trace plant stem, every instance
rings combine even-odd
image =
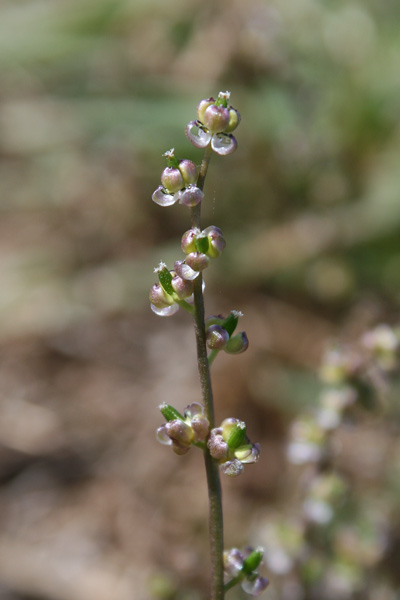
[[[205,466],[207,479],[209,502],[209,522],[211,565],[211,600],[224,600],[223,545],[223,526],[222,497],[218,465],[206,449],[204,453]],[[214,428],[214,415],[213,398],[209,366],[207,354],[205,325],[204,318],[204,302],[202,288],[202,277],[201,272],[194,281],[194,317],[198,366],[203,401],[205,412],[210,424],[210,428]],[[198,188],[203,189],[211,154],[211,148],[209,145],[205,150],[197,182]],[[191,219],[192,227],[201,228],[201,209],[199,204],[191,209]]]
[[[219,350],[214,350],[216,349],[212,350],[211,350],[208,357],[209,366],[211,366],[211,365],[219,353]]]

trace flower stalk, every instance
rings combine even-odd
[[[204,459],[207,478],[209,505],[209,525],[211,568],[211,600],[224,600],[224,583],[223,552],[224,546],[223,529],[222,494],[218,465],[211,456],[209,452],[205,450]],[[205,413],[212,429],[214,426],[214,406],[209,364],[207,353],[204,308],[204,301],[202,287],[202,277],[201,272],[194,282],[194,315],[198,368],[201,386],[203,403],[205,408]],[[206,176],[211,156],[211,145],[206,147],[199,174],[197,185],[203,191]],[[191,226],[201,229],[201,203],[191,209]]]
[[[258,550],[254,553],[258,561],[250,570],[246,556],[236,549],[224,553],[223,518],[220,472],[233,478],[243,472],[245,464],[257,462],[260,452],[259,444],[252,444],[247,436],[245,423],[232,417],[225,418],[220,427],[215,427],[213,396],[210,373],[210,366],[221,350],[231,354],[239,354],[248,348],[248,340],[245,332],[234,333],[242,312],[234,310],[225,318],[221,315],[205,318],[203,272],[211,262],[219,257],[226,245],[221,229],[212,224],[201,231],[201,204],[204,197],[204,186],[212,152],[224,157],[236,149],[237,143],[232,133],[240,121],[240,115],[228,102],[230,92],[221,92],[216,101],[212,98],[201,101],[197,108],[197,120],[189,122],[185,133],[192,145],[205,150],[198,175],[196,165],[188,159],[178,160],[173,148],[164,154],[168,164],[161,174],[161,184],[152,195],[153,202],[164,207],[177,203],[190,208],[191,229],[182,234],[181,245],[186,259],[175,261],[173,270],[169,270],[163,261],[155,270],[159,280],[151,289],[149,297],[153,313],[165,317],[174,315],[180,307],[192,314],[194,325],[202,403],[191,403],[182,413],[164,402],[159,408],[167,422],[157,429],[157,438],[160,443],[171,446],[176,455],[184,455],[194,446],[203,450],[209,498],[209,524],[211,567],[211,600],[224,600],[225,592],[238,583],[249,595],[258,596],[269,582],[254,570],[261,560],[262,553]]]

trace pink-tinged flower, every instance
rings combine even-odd
[[[250,595],[256,597],[260,595],[265,590],[269,584],[269,579],[259,575],[258,568],[262,562],[264,553],[264,549],[260,547],[254,549],[249,547],[242,551],[235,548],[224,552],[223,561],[224,559],[224,571],[227,583],[233,580],[238,583],[240,582],[243,590]]]
[[[260,445],[251,443],[246,434],[246,426],[244,422],[234,418],[226,418],[219,427],[211,430],[209,439],[207,444],[212,457],[218,461],[221,471],[225,474],[232,477],[240,475],[244,469],[243,465],[258,462],[260,453]]]
[[[210,350],[223,350],[230,354],[238,354],[247,350],[249,343],[246,333],[244,331],[234,334],[239,318],[243,316],[241,312],[233,310],[226,319],[221,315],[208,317],[205,323],[207,338],[207,345]]]
[[[209,432],[209,421],[205,415],[203,406],[197,403],[193,403],[186,407],[183,416],[171,406],[163,402],[159,407],[161,412],[168,422],[158,428],[156,434],[157,440],[164,445],[170,445],[176,454],[181,455],[186,454],[193,444],[204,444]]]
[[[161,177],[161,185],[152,193],[152,200],[157,204],[161,206],[169,206],[178,202],[187,206],[193,207],[200,203],[204,195],[202,191],[195,185],[197,180],[197,167],[193,162],[187,159],[180,160],[175,157],[174,148],[164,153],[167,160],[167,166],[163,171]]]
[[[152,311],[159,316],[173,316],[179,309],[179,305],[185,305],[185,302],[190,304],[193,300],[193,283],[190,281],[181,277],[174,271],[169,271],[166,266],[162,261],[155,271],[158,275],[159,283],[154,284],[150,291],[149,297]]]
[[[197,108],[197,119],[190,122],[187,126],[185,132],[188,139],[196,148],[205,148],[210,144],[213,151],[222,156],[230,154],[237,148],[237,142],[235,138],[231,133],[240,124],[240,115],[237,110],[228,104],[230,96],[230,92],[220,92],[217,99],[211,98],[200,101]]]

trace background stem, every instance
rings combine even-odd
[[[206,448],[204,455],[209,497],[209,521],[211,568],[211,600],[223,600],[224,596],[223,549],[223,528],[222,497],[218,465]],[[194,281],[194,317],[198,366],[203,402],[206,415],[212,429],[214,425],[214,414],[213,399],[209,366],[207,354],[205,325],[204,318],[204,302],[202,288],[202,277],[201,272]],[[197,185],[200,189],[203,189],[211,154],[211,147],[208,146],[205,151],[198,178]],[[201,203],[191,209],[191,226],[201,229]]]

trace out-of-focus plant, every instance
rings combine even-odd
[[[328,349],[321,364],[320,375],[323,386],[317,405],[313,411],[300,417],[293,423],[287,454],[290,463],[304,468],[301,479],[301,495],[297,512],[292,518],[281,516],[267,526],[265,533],[265,560],[268,567],[282,582],[282,598],[314,598],[329,599],[333,597],[345,600],[356,597],[371,598],[370,571],[381,563],[390,542],[389,509],[382,510],[382,502],[374,502],[373,494],[366,492],[359,494],[340,459],[340,444],[337,436],[346,427],[353,428],[356,435],[356,426],[365,416],[365,412],[378,411],[391,378],[398,374],[400,342],[400,332],[386,325],[381,325],[363,335],[356,344],[334,346]],[[368,450],[361,446],[355,452],[362,454]]]

